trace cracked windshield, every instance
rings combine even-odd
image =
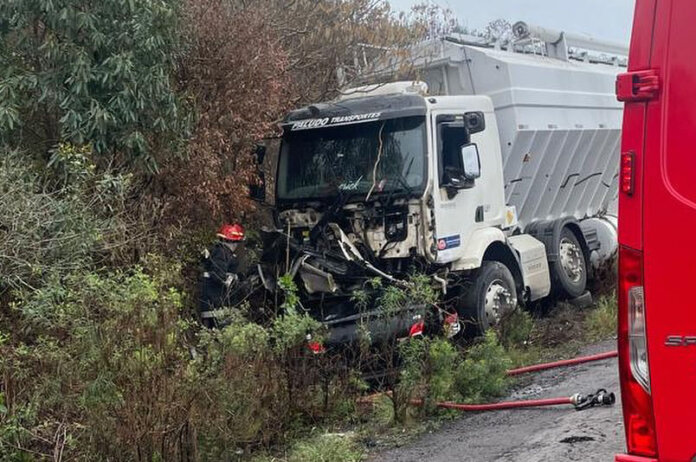
[[[425,117],[409,117],[368,123],[287,133],[284,139],[280,160],[278,183],[278,198],[283,199],[299,199],[335,196],[340,191],[355,193],[374,194],[382,192],[412,191],[420,188],[423,182],[425,170]]]

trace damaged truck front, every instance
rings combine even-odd
[[[262,279],[267,288],[274,290],[273,280],[280,274],[290,274],[297,283],[301,307],[329,327],[328,345],[352,343],[366,333],[372,341],[405,336],[421,332],[426,319],[439,319],[443,316],[421,303],[406,302],[398,309],[385,313],[379,304],[359,302],[357,293],[366,294],[373,303],[384,286],[391,284],[408,291],[414,274],[430,274],[434,281],[446,279],[446,269],[434,267],[432,198],[429,202],[427,109],[423,96],[411,94],[398,94],[374,97],[358,98],[307,107],[290,113],[283,124],[283,134],[276,179],[276,230],[264,233],[264,249],[261,268]]]

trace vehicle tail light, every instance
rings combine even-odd
[[[629,454],[651,457],[657,457],[657,447],[650,381],[646,331],[647,327],[643,280],[643,256],[641,252],[622,246],[619,255],[619,345],[622,398],[628,450]]]
[[[409,333],[409,337],[413,337],[422,336],[424,331],[424,321],[418,321],[411,326]]]
[[[307,345],[310,351],[314,354],[322,354],[326,352],[326,350],[324,346],[319,342],[315,341],[309,341]]]
[[[626,152],[621,155],[620,182],[622,192],[628,195],[633,195],[635,180],[635,152]]]
[[[648,363],[645,318],[644,291],[642,286],[636,286],[629,289],[628,294],[629,314],[629,352],[631,371],[634,377],[647,393],[650,393],[649,363]]]

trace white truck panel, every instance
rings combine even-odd
[[[533,221],[572,216],[578,219],[599,215],[613,207],[618,191],[617,181],[622,107],[614,95],[614,81],[621,68],[606,64],[566,61],[543,56],[465,45],[441,39],[425,46],[427,58],[416,62],[432,94],[451,95],[485,95],[491,98],[498,124],[503,161],[506,202],[516,207],[521,228]]]
[[[551,284],[548,263],[544,244],[531,236],[522,233],[521,235],[513,236],[508,239],[510,246],[517,252],[520,262],[520,268],[525,287],[529,288],[529,295],[530,301],[535,301],[547,296],[551,290]]]

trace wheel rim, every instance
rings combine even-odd
[[[517,304],[517,298],[501,279],[495,279],[487,288],[485,299],[485,312],[488,324],[492,326],[497,324],[502,318],[506,314],[514,310]]]
[[[570,281],[574,283],[580,282],[584,272],[584,261],[581,249],[574,242],[565,237],[561,239],[560,246],[560,260],[563,270]]]

